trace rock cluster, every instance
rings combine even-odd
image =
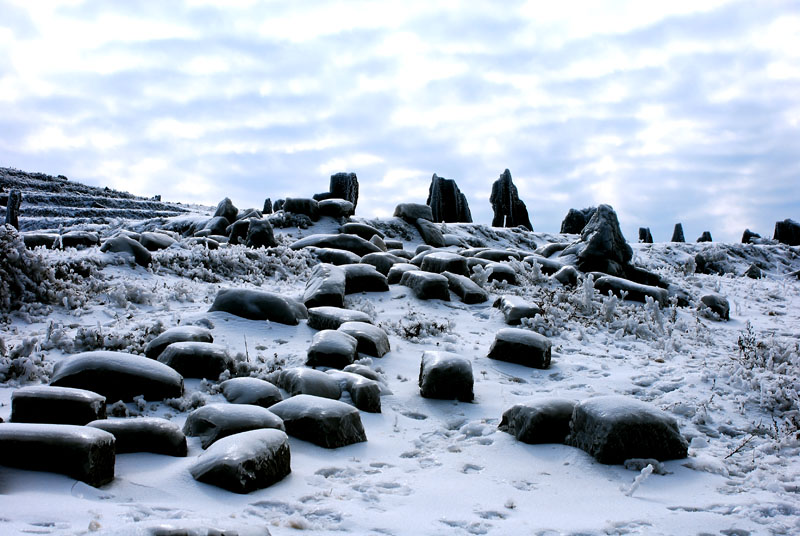
[[[571,208],[562,222],[560,232],[563,234],[580,234],[585,226],[590,220],[596,211],[596,207],[590,207],[579,210]]]

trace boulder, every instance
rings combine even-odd
[[[198,245],[205,248],[209,250],[215,250],[219,249],[220,243],[213,239],[206,237],[193,237],[186,240],[186,243],[193,245]]]
[[[187,457],[187,444],[185,436],[179,425],[165,419],[152,417],[140,417],[138,418],[96,420],[87,424],[87,426],[103,430],[114,435],[116,453],[148,452],[178,457]]]
[[[239,211],[228,197],[227,197],[220,201],[213,216],[214,217],[224,217],[228,222],[232,222],[236,221],[237,217]]]
[[[571,244],[564,242],[560,243],[551,243],[545,244],[541,246],[536,249],[535,254],[543,257],[548,258],[552,256],[556,253],[559,253],[566,249]]]
[[[449,283],[447,278],[441,274],[437,274],[421,271],[407,271],[402,276],[400,284],[410,288],[418,299],[426,300],[433,299],[440,299],[444,301],[449,301]]]
[[[653,240],[652,235],[649,228],[645,227],[639,227],[639,242],[642,243],[652,244]]]
[[[535,400],[515,405],[503,414],[499,429],[514,436],[520,441],[530,444],[541,444],[550,443],[563,444],[570,431],[570,423],[575,404],[574,401],[556,398]]]
[[[152,255],[146,248],[137,241],[125,236],[118,236],[113,238],[106,240],[101,247],[100,252],[121,254],[132,257],[135,263],[146,268],[152,261]]]
[[[220,216],[215,216],[208,220],[205,224],[202,230],[207,231],[209,235],[221,235],[225,236],[226,230],[230,226],[231,222],[227,218]]]
[[[437,222],[456,223],[460,222],[467,223],[472,223],[472,217],[466,197],[461,192],[454,180],[438,177],[434,172],[429,189],[429,193],[426,204],[431,207],[432,218],[431,221]]]
[[[266,215],[274,213],[273,212],[273,207],[272,203],[271,198],[266,198],[263,205],[262,214]]]
[[[504,316],[506,324],[511,325],[520,325],[523,318],[532,318],[538,314],[543,315],[543,310],[535,304],[531,304],[521,297],[513,295],[502,295],[496,299],[493,305],[496,308],[500,309]]]
[[[142,232],[139,241],[148,251],[156,251],[165,249],[176,243],[174,239],[166,234],[154,232]]]
[[[357,356],[357,340],[348,334],[338,330],[323,330],[314,334],[311,345],[307,352],[307,358],[306,365],[313,367],[321,366],[341,369],[354,362]]]
[[[485,259],[494,262],[505,262],[511,260],[521,260],[523,257],[518,252],[502,249],[485,249],[473,255],[476,258]]]
[[[261,211],[260,211],[255,208],[249,208],[238,212],[236,217],[236,221],[243,220],[247,220],[255,218],[256,219],[262,219],[263,216]]]
[[[282,418],[288,434],[299,439],[308,441],[325,448],[336,448],[360,442],[367,440],[360,417],[359,410],[345,403],[338,401],[311,395],[304,394],[295,396],[272,406],[272,411]]]
[[[353,264],[341,266],[345,274],[345,294],[351,294],[361,292],[385,292],[389,290],[388,282],[385,276],[381,273],[373,266],[369,264]]]
[[[526,228],[530,231],[533,231],[525,203],[519,198],[518,191],[512,180],[510,172],[507,168],[493,184],[491,194],[489,199],[494,213],[492,224],[493,227],[506,227],[511,228],[521,226]]]
[[[24,232],[20,234],[27,248],[32,249],[40,246],[49,249],[54,249],[59,238],[58,233],[30,232]]]
[[[383,232],[372,226],[367,224],[350,222],[352,223],[346,223],[339,228],[339,232],[345,234],[350,234],[358,236],[366,240],[369,240],[376,235],[382,238],[385,236]]]
[[[606,296],[609,291],[616,295],[621,297],[624,291],[626,294],[625,299],[636,301],[645,302],[647,296],[651,297],[663,307],[667,305],[668,301],[669,295],[667,290],[656,286],[645,285],[617,277],[606,275],[602,275],[598,273],[597,278],[594,282],[594,288],[599,291],[601,295]]]
[[[762,270],[755,264],[751,264],[748,268],[744,273],[745,276],[752,279],[759,279],[763,277]]]
[[[393,249],[402,250],[404,246],[402,240],[384,238],[384,242],[386,245],[388,250],[395,250]]]
[[[708,231],[704,231],[700,237],[697,240],[698,243],[703,242],[712,242],[713,240],[710,232]]]
[[[61,248],[71,248],[82,249],[98,245],[100,241],[100,237],[98,233],[89,231],[69,231],[60,236]]]
[[[384,252],[388,251],[388,247],[386,245],[384,241],[381,237],[377,235],[374,235],[368,240],[382,250],[380,251]]]
[[[337,329],[346,322],[362,322],[371,323],[371,318],[367,313],[360,311],[328,306],[322,306],[309,309],[308,327],[318,330],[333,329]]]
[[[525,256],[523,262],[527,264],[533,265],[534,263],[538,264],[542,273],[547,275],[551,275],[562,269],[565,265],[558,261],[541,256],[537,254]]]
[[[302,214],[308,216],[311,220],[316,221],[319,219],[319,212],[318,201],[310,198],[285,198],[282,208],[285,212],[297,214]]]
[[[420,389],[420,395],[425,398],[444,399],[450,400],[455,399],[464,402],[470,402],[474,399],[473,390],[473,377],[472,366],[468,360],[454,353],[439,351],[424,351],[422,357],[418,382]]]
[[[574,253],[577,257],[577,267],[585,273],[596,271],[611,275],[620,276],[624,275],[624,269],[631,261],[633,252],[622,234],[616,214],[610,206],[603,204],[598,207],[594,215],[582,231],[580,241],[570,246],[562,252],[562,256]]]
[[[374,266],[382,275],[386,276],[395,264],[404,264],[407,259],[399,257],[387,252],[381,252],[377,253],[370,253],[361,258],[361,263]]]
[[[651,458],[661,461],[686,458],[688,447],[687,441],[681,436],[675,419],[662,411],[639,400],[618,396],[600,396],[582,401],[575,406],[571,422],[571,431],[565,440],[566,444],[582,449],[602,464],[621,464],[626,460],[633,458]]]
[[[717,317],[722,320],[729,320],[730,318],[729,311],[730,313],[730,306],[726,297],[715,293],[706,295],[701,298],[701,306],[706,308]]]
[[[350,372],[375,381],[382,384],[385,384],[385,380],[382,379],[378,372],[373,370],[367,366],[362,364],[354,364],[348,366],[343,369],[343,372]]]
[[[273,207],[273,212],[277,212],[283,210],[283,208],[285,200],[283,199],[278,199],[274,202]]]
[[[282,400],[282,396],[278,388],[271,383],[257,378],[247,377],[237,377],[221,382],[220,387],[223,395],[228,402],[234,404],[250,404],[267,408]]]
[[[488,282],[497,281],[505,282],[511,285],[517,285],[517,280],[516,273],[512,267],[507,264],[496,262],[490,262],[484,266],[484,269],[491,271],[488,277]],[[475,260],[481,260],[480,258]]]
[[[670,242],[676,242],[681,243],[685,242],[684,232],[681,223],[676,223],[674,229],[672,237]]]
[[[450,272],[443,272],[442,275],[447,278],[449,289],[459,297],[464,304],[473,304],[482,303],[488,300],[488,293],[468,277]]]
[[[216,381],[222,373],[233,369],[233,360],[226,347],[215,343],[186,341],[188,342],[176,342],[168,345],[158,357],[158,361],[178,371],[183,377],[196,378],[203,378]]]
[[[205,449],[218,440],[228,436],[251,430],[267,428],[284,430],[282,419],[268,409],[254,405],[217,403],[203,406],[193,411],[187,417],[182,431],[187,437],[200,437],[202,449]]]
[[[307,308],[311,308],[321,306],[343,307],[345,291],[345,272],[339,267],[332,264],[323,263],[316,266],[312,271],[310,279],[307,282],[303,298],[303,302]]]
[[[580,234],[583,229],[593,216],[597,209],[594,207],[589,207],[581,210],[570,208],[562,223],[560,232],[563,234]]]
[[[380,384],[376,381],[357,374],[335,370],[329,370],[325,372],[339,382],[341,389],[348,392],[353,403],[357,409],[372,413],[381,413],[381,394],[382,390]]]
[[[427,205],[412,203],[401,203],[396,206],[394,213],[394,217],[399,217],[410,223],[414,224],[419,219],[424,219],[430,221],[434,220],[431,209],[432,208]]]
[[[340,249],[311,247],[311,250],[314,255],[320,262],[327,263],[339,266],[345,264],[355,264],[360,263],[362,257],[352,252]]]
[[[94,420],[106,418],[105,397],[94,392],[82,389],[65,387],[41,386],[36,385],[20,388],[13,391],[11,395],[11,422],[63,424],[84,425]]]
[[[365,322],[346,322],[338,327],[338,330],[356,339],[357,343],[357,352],[380,358],[390,351],[390,344],[387,333],[381,328]]]
[[[225,288],[219,290],[209,311],[217,311],[226,312],[236,316],[252,320],[267,320],[289,325],[297,325],[300,319],[308,318],[308,314],[305,306],[295,300],[279,294],[260,290],[239,288]]]
[[[310,395],[337,400],[341,397],[341,389],[338,382],[323,372],[318,370],[300,367],[281,370],[276,376],[279,384],[292,397],[303,394]]]
[[[414,222],[425,244],[435,247],[444,247],[447,245],[443,235],[438,224],[433,223],[427,219],[419,218]]]
[[[189,326],[179,326],[168,329],[149,342],[144,349],[145,354],[148,358],[157,359],[159,356],[168,345],[178,342],[198,342],[213,343],[213,337],[209,329],[198,326]]]
[[[28,470],[53,472],[63,474],[92,486],[99,487],[112,481],[114,477],[115,454],[114,435],[92,427],[60,424],[0,423],[0,459],[3,465]]]
[[[391,285],[395,284],[399,284],[401,280],[404,273],[408,271],[419,271],[420,267],[416,265],[409,263],[397,263],[392,266],[389,271],[387,277],[387,282]]]
[[[275,247],[279,244],[275,238],[273,228],[269,220],[257,218],[250,218],[249,224],[245,241],[245,245],[250,248],[268,248]]]
[[[741,241],[743,244],[747,244],[754,243],[754,239],[759,239],[761,238],[760,234],[755,233],[749,230],[751,229],[746,229],[743,234]]]
[[[573,266],[568,265],[561,268],[556,272],[552,276],[552,278],[560,283],[565,286],[576,286],[578,282],[579,275],[577,271]]]
[[[288,437],[283,431],[272,429],[263,429],[244,432],[220,440],[200,455],[190,469],[191,476],[197,481],[213,485],[232,492],[244,494],[267,487],[281,480],[291,472],[291,459]]]
[[[183,393],[183,378],[178,372],[168,366],[143,356],[111,351],[91,351],[73,355],[61,360],[54,367],[50,385],[84,389],[95,392],[105,397],[107,401],[130,400],[137,396],[143,396],[145,400],[160,400],[180,397]]]
[[[357,206],[359,193],[359,185],[356,174],[352,172],[348,173],[341,172],[331,175],[329,189],[331,197],[344,199],[352,203],[354,211]]]
[[[546,337],[532,331],[516,328],[505,328],[498,331],[488,353],[489,358],[520,364],[529,367],[545,369],[549,367],[551,360],[551,341]]]
[[[797,222],[791,219],[786,219],[782,221],[776,222],[773,238],[779,242],[785,244],[792,246],[800,245],[800,223]]]
[[[351,252],[361,257],[367,254],[382,251],[378,247],[366,240],[356,235],[342,234],[314,234],[301,239],[293,243],[288,247],[293,250],[298,250],[306,247],[329,248],[343,250]]]
[[[353,215],[355,211],[355,207],[351,202],[344,199],[330,198],[329,199],[318,201],[319,215],[334,218],[347,218]]]
[[[422,260],[421,267],[423,271],[440,274],[446,271],[455,274],[464,276],[468,276],[469,272],[466,258],[460,255],[454,253],[442,251],[436,251],[425,256]]]
[[[6,203],[5,220],[5,224],[9,225],[18,230],[19,230],[19,220],[20,206],[22,198],[21,192],[17,189],[14,189],[9,192]]]

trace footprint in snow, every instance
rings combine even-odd
[[[466,464],[462,467],[461,472],[465,474],[470,474],[477,473],[484,469],[482,466],[468,463],[469,464]]]

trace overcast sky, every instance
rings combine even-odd
[[[670,239],[674,222],[682,222],[688,241],[709,229],[716,240],[738,241],[746,227],[771,236],[776,219],[800,219],[800,1],[502,1],[214,1],[0,0],[0,165],[67,176],[75,180],[173,201],[215,203],[227,195],[241,208],[262,206],[264,198],[305,197],[327,190],[331,173],[354,170],[360,179],[360,216],[390,216],[397,202],[425,202],[432,173],[456,180],[468,199],[475,222],[491,222],[489,198],[492,182],[508,167],[538,231],[557,232],[568,209],[607,203],[616,208],[627,240],[636,241],[638,226],[649,226],[656,241]]]

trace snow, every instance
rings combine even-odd
[[[481,281],[491,300],[480,304],[416,300],[409,288],[391,284],[389,291],[346,295],[345,307],[364,313],[389,335],[392,350],[381,358],[359,360],[387,383],[379,413],[359,413],[368,441],[330,450],[290,436],[292,474],[268,488],[241,495],[195,482],[189,470],[202,452],[199,438],[189,438],[187,459],[147,453],[117,454],[114,481],[96,489],[63,475],[1,467],[3,501],[0,510],[0,533],[44,532],[62,534],[136,534],[164,524],[178,528],[234,530],[241,534],[291,535],[300,527],[321,535],[336,534],[619,534],[795,534],[800,532],[800,399],[800,280],[784,275],[800,269],[800,249],[770,244],[631,244],[635,264],[667,278],[692,298],[690,306],[643,304],[600,295],[590,284],[566,287],[514,266],[519,285]],[[65,279],[39,277],[49,294],[37,296],[0,322],[0,417],[8,421],[11,395],[19,387],[49,382],[54,365],[76,352],[99,349],[143,354],[145,346],[166,328],[203,325],[236,359],[235,375],[265,378],[274,371],[303,365],[315,331],[303,320],[295,326],[207,311],[220,288],[250,288],[293,298],[301,296],[316,260],[309,250],[290,251],[287,245],[307,235],[335,232],[333,220],[324,218],[307,229],[275,228],[279,247],[260,251],[232,245],[211,251],[197,245],[156,251],[149,270],[101,253],[95,248],[33,251],[38,266],[67,275]],[[646,403],[671,415],[690,444],[688,459],[663,462],[663,469],[641,478],[649,463],[629,471],[622,465],[604,466],[579,449],[559,444],[528,445],[496,429],[505,410],[540,396],[580,401],[602,395],[619,395]],[[491,304],[499,295],[513,295],[540,306],[545,314],[523,321],[522,329],[548,337],[552,344],[553,363],[545,371],[487,358],[488,349],[505,322]],[[417,381],[421,355],[426,351],[450,351],[471,361],[475,383],[473,404],[421,398]],[[476,224],[446,224],[446,230],[471,246],[530,251],[549,242],[569,242],[575,237],[490,228]],[[170,403],[144,399],[124,404],[130,414],[165,418],[183,427],[192,405],[226,402],[216,383],[186,379],[186,396]],[[366,221],[413,252],[421,241],[414,227],[392,219]],[[730,322],[706,319],[697,309],[701,295],[718,293],[730,300]],[[696,254],[717,251],[731,269],[723,275],[693,273]],[[740,277],[753,262],[765,272],[762,280]],[[208,219],[187,214],[187,222]]]

